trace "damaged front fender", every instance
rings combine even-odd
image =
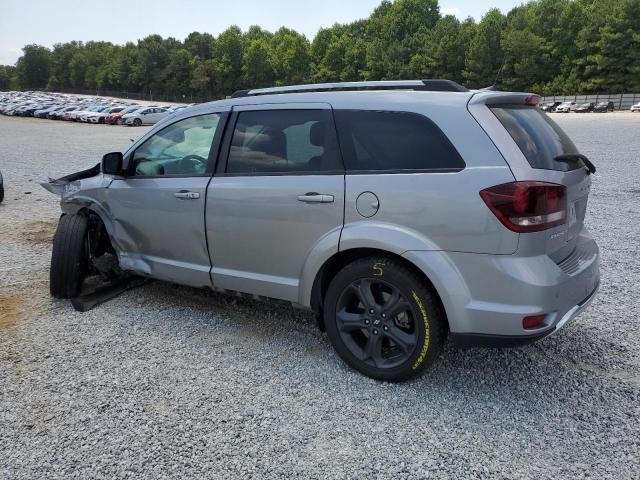
[[[49,179],[49,181],[40,183],[41,186],[52,194],[62,197],[78,192],[81,189],[80,180],[87,178],[94,177],[100,174],[101,171],[100,164],[94,165],[94,167],[56,179]]]

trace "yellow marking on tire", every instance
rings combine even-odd
[[[381,262],[378,262],[373,265],[374,275],[377,276],[382,276],[384,275],[384,271],[383,268],[385,265],[385,264]]]
[[[425,308],[422,302],[416,292],[412,290],[412,297],[417,304],[419,308],[422,315],[425,328],[425,336],[424,340],[420,354],[417,359],[412,368],[414,370],[418,368],[424,360],[426,356],[429,347],[430,337],[429,319]]]

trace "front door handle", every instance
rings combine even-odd
[[[201,195],[197,192],[185,191],[180,191],[175,193],[174,192],[174,197],[178,198],[179,199],[199,199]]]
[[[311,192],[304,195],[300,195],[297,197],[299,201],[306,203],[334,203],[334,195],[319,194],[315,192]]]

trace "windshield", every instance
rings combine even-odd
[[[535,107],[520,105],[498,105],[489,107],[511,136],[533,168],[564,171],[574,168],[580,168],[581,165],[555,161],[556,156],[564,154],[578,153],[577,149],[571,140],[561,128],[546,114]]]

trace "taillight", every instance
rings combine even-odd
[[[521,233],[542,231],[566,223],[566,186],[536,181],[522,181],[503,184],[482,190],[480,195],[486,204],[501,222],[510,230]]]

